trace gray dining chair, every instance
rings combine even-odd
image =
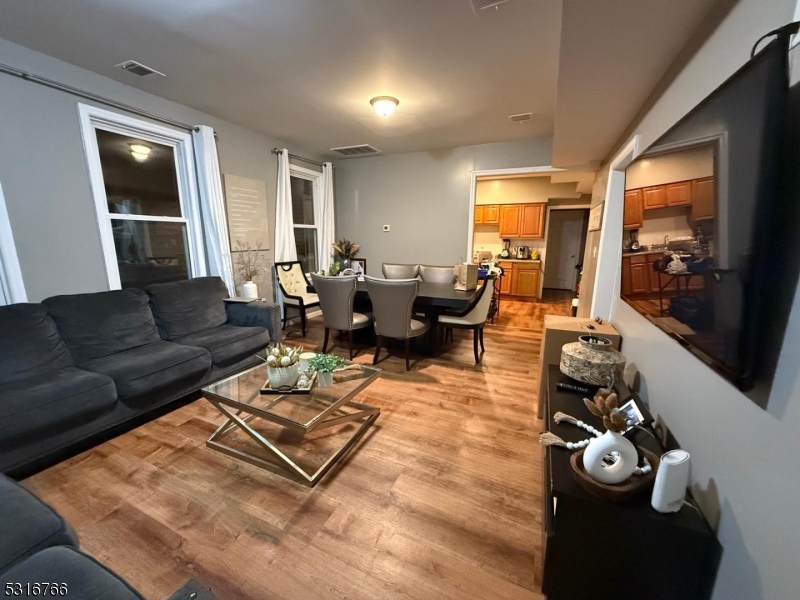
[[[353,311],[353,304],[357,289],[357,277],[334,277],[311,274],[312,283],[318,296],[323,315],[324,329],[324,338],[322,352],[326,352],[331,329],[347,334],[349,357],[353,359],[352,331],[369,326],[372,322],[371,315],[361,313]]]
[[[495,275],[488,276],[479,291],[477,301],[470,310],[463,315],[441,315],[438,320],[439,326],[445,328],[445,337],[448,330],[457,329],[473,329],[473,346],[476,365],[480,363],[484,352],[484,327],[487,320],[493,296]],[[477,352],[479,343],[481,352]]]
[[[419,265],[419,274],[422,281],[434,283],[455,283],[455,276],[454,267],[450,266],[439,266]]]
[[[413,279],[418,277],[419,273],[419,264],[402,264],[382,263],[382,270],[383,274],[386,279]]]
[[[412,314],[413,304],[418,292],[419,281],[415,279],[380,279],[369,277],[365,277],[367,289],[372,303],[374,318],[374,327],[376,335],[376,348],[373,364],[377,364],[384,338],[401,339],[405,341],[405,351],[406,371],[410,370],[409,354],[410,350],[410,340],[427,332],[430,326],[429,320],[422,318],[414,318]]]

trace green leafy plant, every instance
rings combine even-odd
[[[304,350],[300,347],[292,348],[281,343],[277,343],[268,345],[266,352],[266,361],[268,367],[279,368],[284,368],[298,363],[300,353]]]
[[[341,358],[332,354],[318,354],[309,362],[309,370],[316,371],[322,373],[331,373],[337,369],[345,365],[347,363]]]

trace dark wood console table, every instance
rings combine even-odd
[[[575,482],[569,460],[571,452],[563,448],[545,448],[544,538],[543,592],[549,600],[704,600],[711,597],[722,549],[707,521],[699,512],[688,506],[673,514],[661,514],[650,507],[650,491],[623,503],[610,503],[586,492]],[[591,415],[582,402],[583,395],[561,392],[555,387],[559,381],[572,381],[562,374],[556,364],[548,367],[548,398],[545,416],[546,428],[566,441],[578,441],[587,437],[585,431],[569,424],[557,425],[551,415],[561,411],[597,426],[597,419]],[[643,434],[638,437],[641,444],[659,455],[664,452],[652,437]],[[645,417],[649,417],[643,402],[635,398]]]

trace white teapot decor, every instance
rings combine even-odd
[[[582,458],[585,471],[592,477],[601,483],[610,484],[615,484],[623,482],[631,476],[637,468],[638,462],[638,455],[635,445],[621,434],[628,429],[626,415],[618,407],[618,398],[616,393],[605,394],[599,393],[595,396],[594,402],[585,397],[584,403],[592,414],[602,419],[607,431],[603,434],[591,440],[585,450]]]

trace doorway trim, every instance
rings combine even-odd
[[[468,213],[467,247],[465,257],[465,262],[471,262],[473,250],[474,224],[474,217],[476,202],[476,190],[478,177],[538,174],[556,173],[568,170],[549,166],[539,166],[537,167],[527,167],[485,170],[474,170],[471,172],[470,193],[470,199]],[[540,293],[541,291],[541,280],[540,282]]]
[[[0,305],[19,303],[27,302],[27,296],[22,275],[18,256],[1,184],[0,187]]]
[[[192,137],[189,132],[173,129],[87,104],[79,103],[78,108],[82,139],[89,175],[109,289],[121,289],[121,283],[105,186],[95,130],[100,129],[172,147],[174,151],[182,217],[165,217],[145,216],[144,220],[157,221],[186,222],[190,277],[206,276],[207,272],[200,211]],[[114,219],[143,220],[136,215],[119,216],[115,214]]]
[[[591,207],[590,204],[584,204],[574,205],[555,205],[546,207],[546,224],[544,241],[544,254],[542,257],[544,265],[546,266],[547,251],[547,247],[550,231],[550,227],[552,222],[550,218],[552,210],[582,210],[589,211]],[[541,298],[544,288],[545,270],[542,270],[542,275],[540,278],[540,282],[539,297]]]

